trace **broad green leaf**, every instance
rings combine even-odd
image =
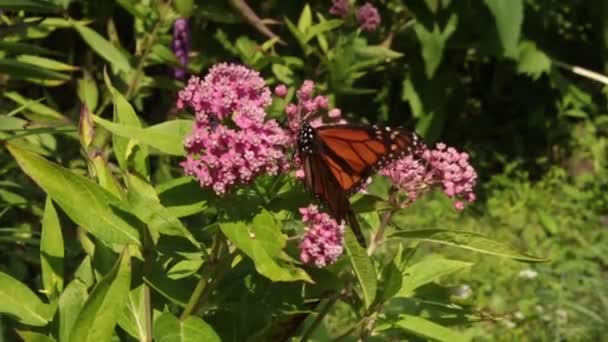
[[[44,303],[24,284],[20,282],[6,273],[0,272],[0,304],[0,313],[5,314],[23,324],[34,326],[43,326],[47,325],[53,314],[54,309],[49,305]]]
[[[11,78],[19,80],[23,80],[46,86],[57,86],[63,84],[70,79],[70,76],[65,74],[50,70],[44,69],[34,65],[14,60],[15,59],[2,58],[0,61],[0,73],[6,74]]]
[[[106,190],[86,178],[76,174],[33,153],[7,143],[7,147],[23,171],[35,181],[65,212],[73,221],[108,245],[129,243],[139,245],[139,232],[124,220],[124,214],[128,214],[128,206]]]
[[[78,22],[72,21],[73,26],[87,44],[98,54],[117,69],[119,71],[129,71],[131,68],[129,60],[122,51],[121,51],[97,32]]]
[[[16,92],[7,92],[3,95],[16,103],[17,103],[25,107],[25,109],[40,116],[44,118],[55,120],[59,119],[61,120],[65,120],[65,117],[60,113],[54,109],[43,104],[38,100],[34,100],[24,97]]]
[[[517,54],[517,47],[519,42],[524,15],[524,0],[485,0],[485,2],[496,21],[496,25],[500,40],[506,56],[509,57],[516,58]]]
[[[161,202],[174,217],[183,217],[193,215],[201,212],[208,207],[208,200],[216,196],[213,192],[207,189],[202,189],[197,181],[190,177],[181,177],[172,179],[164,183],[159,184],[156,189]]]
[[[458,331],[454,330],[433,322],[421,317],[409,315],[401,314],[399,321],[395,323],[396,326],[420,337],[434,341],[449,342],[462,342],[469,341],[469,339]]]
[[[350,259],[353,269],[361,287],[363,295],[363,299],[366,307],[369,308],[373,303],[375,299],[377,291],[377,281],[376,272],[373,264],[365,249],[360,246],[351,230],[347,228],[344,233],[344,246]]]
[[[131,262],[127,247],[124,249],[113,268],[93,289],[76,320],[70,334],[70,341],[83,342],[109,341],[114,332],[114,328],[126,304],[128,299],[131,276]]]
[[[58,308],[59,314],[59,341],[69,341],[70,333],[83,306],[88,297],[87,286],[80,278],[77,277],[69,283],[59,298]],[[89,258],[88,255],[85,259],[86,264],[82,264],[80,265],[90,265]]]
[[[16,60],[21,62],[26,63],[40,67],[48,70],[61,71],[74,71],[79,69],[78,67],[61,62],[49,58],[32,55],[21,55],[16,57]]]
[[[428,258],[406,268],[403,272],[402,286],[396,296],[401,297],[407,297],[412,295],[417,288],[433,281],[443,276],[460,271],[473,265],[473,263],[457,260],[453,260],[441,258]]]
[[[424,229],[422,230],[399,231],[391,235],[390,238],[400,238],[425,241],[448,245],[480,253],[513,259],[518,261],[531,263],[544,262],[549,261],[546,259],[530,256],[518,251],[512,247],[503,243],[489,239],[482,235],[472,232],[458,231],[439,229]]]
[[[42,228],[40,242],[40,251],[42,275],[42,281],[45,293],[49,299],[53,300],[63,291],[64,257],[64,246],[61,228],[59,220],[51,199],[47,196],[42,223]]]
[[[147,178],[149,174],[148,163],[148,151],[147,146],[138,146],[136,149],[137,142],[113,132],[113,147],[115,156],[122,170],[125,171],[128,169],[128,160],[132,157],[134,165],[135,171]],[[104,71],[104,80],[112,95],[113,105],[113,120],[115,124],[119,124],[136,129],[142,129],[143,126],[137,114],[131,105],[124,96],[113,87],[107,74]],[[93,119],[97,122],[95,115]]]
[[[283,235],[279,226],[270,213],[264,211],[256,216],[251,224],[247,225],[243,222],[237,222],[221,223],[220,227],[222,231],[231,242],[245,254],[253,260],[257,271],[261,274],[274,281],[302,281],[313,282],[306,272],[289,262],[286,255],[282,251],[286,244],[286,237]]]
[[[190,316],[184,320],[179,319],[170,313],[163,313],[158,319],[155,320],[154,329],[154,340],[157,342],[197,342],[201,341],[210,342],[220,342],[221,340],[212,327],[201,318],[196,316]]]
[[[99,97],[99,93],[97,85],[94,78],[88,70],[83,70],[83,78],[79,79],[77,83],[78,87],[77,90],[79,98],[87,107],[93,113],[97,107]]]
[[[435,23],[432,32],[427,30],[425,26],[421,23],[415,23],[414,30],[422,46],[422,54],[425,65],[426,76],[430,79],[433,77],[442,60],[446,43],[448,40],[456,30],[458,23],[458,18],[456,14],[450,15],[450,17],[445,27],[442,29]]]
[[[130,291],[127,303],[118,322],[119,326],[133,337],[140,341],[151,341],[152,337],[147,335],[147,330],[146,328],[147,324],[146,319],[147,321],[145,306],[146,284],[143,284]]]
[[[115,134],[123,137],[127,137],[171,155],[182,156],[185,154],[183,147],[183,141],[185,137],[184,131],[189,132],[192,127],[192,121],[188,120],[175,120],[167,121],[163,123],[145,128],[141,128],[114,123],[96,116],[92,116],[95,122]]]
[[[62,10],[52,2],[43,0],[0,0],[0,9],[10,11],[24,11],[38,13],[56,13]]]
[[[154,188],[149,184],[135,175],[129,174],[127,176],[128,191],[127,196],[132,206],[132,211],[137,217],[148,225],[151,234],[155,242],[158,238],[159,234],[169,235],[182,237],[187,239],[197,247],[200,246],[186,227],[161,204]]]
[[[17,331],[17,333],[21,339],[25,342],[55,342],[56,340],[50,336],[45,335],[40,333],[29,331]]]
[[[551,60],[543,51],[539,50],[534,42],[528,41],[523,41],[519,44],[518,51],[518,62],[517,69],[518,73],[526,74],[536,80],[544,73],[548,73],[551,68]]]

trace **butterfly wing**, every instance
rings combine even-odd
[[[371,126],[343,124],[323,126],[316,129],[316,133],[320,142],[320,154],[328,168],[343,190],[348,195],[352,194],[359,190],[365,181],[378,169],[397,159],[417,152],[422,144],[416,134],[402,129],[383,128]]]

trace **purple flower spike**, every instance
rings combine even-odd
[[[196,118],[192,133],[186,138],[184,143],[187,154],[186,160],[181,164],[186,174],[194,176],[202,187],[210,187],[218,194],[223,194],[237,184],[248,184],[261,173],[274,174],[288,169],[288,162],[285,150],[291,140],[290,136],[273,120],[265,120],[266,114],[265,109],[271,102],[271,92],[257,72],[240,65],[222,63],[214,66],[204,78],[191,77],[186,88],[180,91],[177,105],[180,109],[188,107],[194,110]]]
[[[343,242],[344,224],[339,224],[326,213],[319,212],[318,207],[313,204],[308,207],[299,209],[302,216],[302,220],[307,227],[307,231],[299,246],[300,250],[300,258],[303,263],[315,265],[316,267],[321,268],[334,263],[343,252]]]
[[[173,40],[172,45],[173,51],[177,58],[182,68],[174,68],[174,77],[177,79],[184,79],[186,75],[186,69],[188,62],[188,56],[190,52],[191,48],[190,38],[190,32],[187,18],[180,18],[175,20],[173,28]]]
[[[367,2],[357,10],[356,17],[359,23],[362,30],[367,31],[373,31],[377,29],[381,22],[381,18],[379,13],[376,7],[371,4],[372,3]]]
[[[338,16],[343,17],[347,15],[350,8],[350,5],[348,0],[332,0],[332,6],[329,11],[330,14]]]

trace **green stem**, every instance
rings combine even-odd
[[[329,311],[337,301],[339,297],[339,293],[337,291],[333,296],[326,300],[325,304],[322,308],[317,315],[315,319],[304,333],[301,338],[300,342],[306,342],[322,321]]]
[[[368,255],[372,255],[375,250],[382,242],[384,237],[384,233],[386,228],[390,222],[394,212],[393,210],[388,210],[384,212],[381,223],[378,229],[374,235],[370,244],[367,251]],[[393,205],[396,200],[396,192],[393,192],[389,198],[389,202]]]

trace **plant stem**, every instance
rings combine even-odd
[[[394,212],[393,210],[388,210],[383,213],[381,223],[378,229],[371,240],[370,246],[369,246],[367,251],[368,255],[372,255],[375,250],[382,242],[384,237],[384,233],[386,228],[390,222]],[[389,198],[389,202],[393,205],[396,200],[396,192],[393,192]]]
[[[325,305],[322,308],[317,315],[315,319],[304,333],[301,338],[300,342],[304,342],[308,340],[322,321],[327,314],[331,308],[337,301],[339,297],[339,292],[335,292],[330,298],[326,299]]]

